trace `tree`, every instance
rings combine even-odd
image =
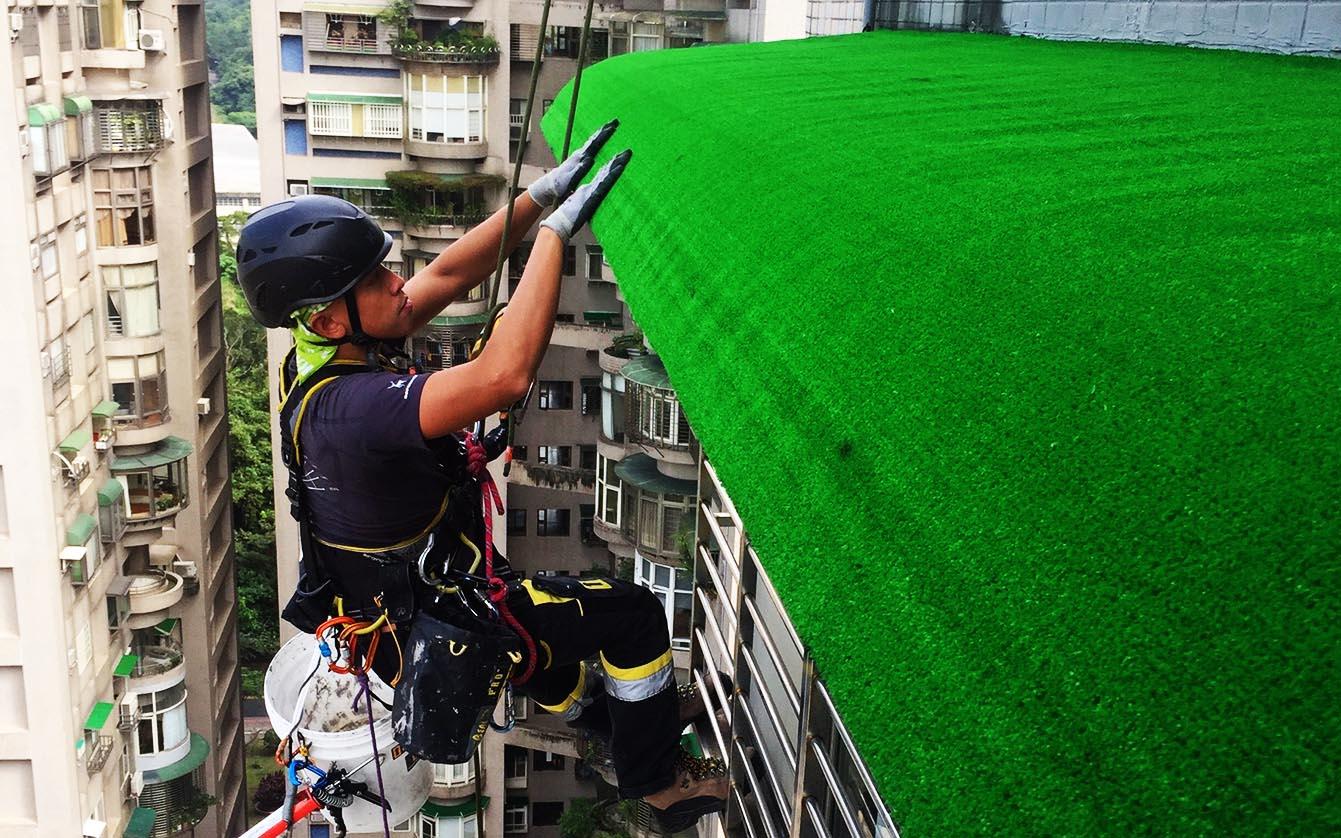
[[[253,802],[257,812],[271,813],[284,804],[286,781],[283,772],[275,771],[261,778],[253,795]]]

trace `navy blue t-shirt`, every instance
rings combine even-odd
[[[451,483],[432,446],[421,435],[418,407],[427,376],[374,371],[341,376],[320,388],[310,400],[301,424],[299,444],[305,472],[304,479],[313,533],[319,540],[336,545],[363,548],[385,547],[419,534],[437,516]]]

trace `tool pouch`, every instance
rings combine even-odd
[[[436,612],[420,611],[414,617],[404,649],[404,671],[396,688],[393,707],[393,734],[396,741],[410,752],[435,763],[456,764],[470,759],[487,729],[489,720],[514,666],[522,660],[519,638],[506,626],[460,609]]]

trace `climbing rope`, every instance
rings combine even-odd
[[[384,827],[384,838],[391,838],[391,831],[388,812],[389,806],[385,805],[386,796],[379,752],[375,731],[375,722],[372,702],[374,695],[365,670],[357,672],[356,677],[360,686],[360,691],[354,698],[353,709],[357,711],[360,698],[364,699],[367,711],[369,732],[378,787],[378,795],[385,802],[380,808]]]
[[[526,665],[522,673],[511,680],[514,685],[525,684],[533,674],[537,655],[537,648],[534,640],[512,613],[506,602],[508,591],[507,583],[495,574],[493,561],[494,557],[492,533],[494,514],[503,514],[504,508],[496,484],[487,469],[488,457],[483,445],[473,432],[468,432],[465,439],[468,459],[467,471],[479,482],[483,499],[484,539],[484,559],[488,598],[496,607],[506,623],[522,639],[527,651]]]

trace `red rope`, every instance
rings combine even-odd
[[[506,603],[508,592],[506,583],[493,572],[492,522],[495,511],[501,515],[505,511],[496,484],[487,469],[488,457],[483,445],[477,440],[473,433],[467,432],[465,440],[468,460],[468,470],[481,486],[483,501],[485,574],[487,579],[489,599],[496,605],[505,622],[519,635],[527,650],[526,666],[521,674],[511,679],[514,685],[524,684],[532,676],[538,655],[534,640],[512,613]]]

